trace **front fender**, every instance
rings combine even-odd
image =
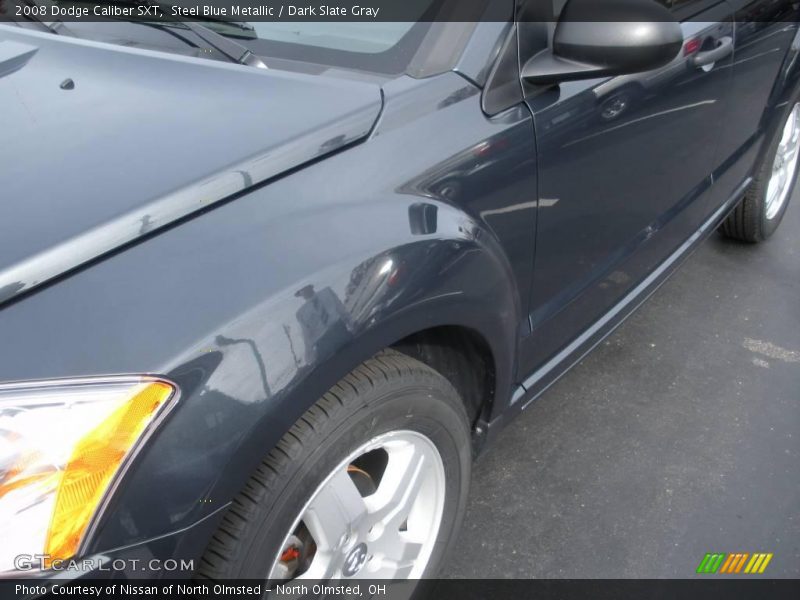
[[[518,328],[527,313],[519,292],[530,267],[535,215],[531,116],[521,109],[489,121],[479,109],[479,93],[461,78],[453,74],[420,82],[401,81],[400,102],[389,96],[383,122],[368,141],[254,189],[40,289],[0,310],[0,334],[4,348],[0,381],[134,372],[163,374],[181,386],[179,403],[136,455],[84,551],[104,552],[190,529],[196,522],[212,523],[291,424],[333,384],[369,356],[415,332],[442,325],[462,325],[483,337],[495,357],[496,399],[507,399],[512,382]],[[453,134],[416,147],[414,153],[398,157],[398,148],[409,147],[438,125]],[[196,538],[181,551],[182,536],[170,536],[170,555],[189,556],[203,550]]]
[[[181,405],[150,441],[126,477],[124,489],[109,509],[91,550],[98,551],[153,537],[198,521],[230,501],[264,457],[290,427],[326,390],[369,356],[415,332],[442,325],[459,325],[475,330],[490,346],[497,366],[498,397],[506,397],[511,382],[516,324],[520,310],[509,267],[493,236],[470,217],[445,204],[408,197],[405,202],[375,203],[368,221],[388,239],[400,216],[405,214],[406,234],[377,253],[362,239],[330,252],[329,265],[288,285],[266,299],[210,331],[165,372],[182,389]],[[421,213],[436,215],[436,233],[424,233],[425,225],[413,221]],[[333,229],[351,219],[346,208],[327,223]],[[292,231],[301,231],[288,220],[283,225]],[[153,510],[153,498],[158,498],[159,510]],[[317,238],[313,242],[327,245],[328,240]]]

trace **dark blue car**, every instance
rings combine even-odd
[[[0,256],[0,571],[6,576],[129,576],[263,579],[418,578],[434,574],[451,548],[465,507],[472,459],[518,414],[647,298],[705,237],[717,231],[746,243],[766,240],[781,222],[795,182],[800,144],[800,37],[795,6],[781,0],[496,0],[471,22],[431,19],[409,22],[316,23],[114,18],[100,22],[47,11],[66,3],[22,0],[0,4]],[[120,8],[154,3],[115,2]],[[102,3],[72,2],[89,9]]]

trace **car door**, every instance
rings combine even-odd
[[[726,121],[730,126],[721,128],[715,172],[712,204],[718,204],[724,201],[742,182],[749,175],[761,147],[759,142],[764,138],[756,134],[762,133],[766,123],[764,115],[779,78],[780,69],[794,40],[798,43],[797,5],[790,0],[729,0],[735,11],[736,28],[735,35],[735,63],[733,67],[732,92],[729,99]]]
[[[537,239],[534,274],[529,307],[532,335],[521,347],[520,374],[532,372],[615,305],[700,225],[707,215],[711,172],[730,85],[733,26],[730,6],[721,0],[658,0],[672,8],[675,19],[681,21],[685,46],[672,62],[657,70],[609,78],[563,82],[545,87],[523,83],[527,103],[534,117],[539,178]],[[547,27],[542,22],[519,22],[521,58],[537,50],[526,46],[533,39],[546,39],[537,28]],[[563,2],[555,1],[555,19]]]

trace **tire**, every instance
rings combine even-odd
[[[800,106],[796,95],[787,106],[760,162],[756,167],[754,180],[741,201],[720,227],[720,232],[727,237],[746,242],[754,243],[766,240],[775,232],[785,213],[794,190],[798,173],[797,158],[794,159],[794,167],[787,179],[785,197],[776,209],[768,200],[769,183],[773,176],[773,171],[779,151],[782,147],[782,140],[786,128],[792,119],[796,120],[800,119]],[[796,155],[800,150],[800,139],[791,141]]]
[[[237,578],[288,580],[300,574],[317,579],[348,577],[381,578],[392,567],[388,558],[395,540],[422,533],[416,522],[429,532],[421,546],[428,556],[412,561],[413,567],[403,566],[399,576],[434,577],[453,542],[464,513],[471,469],[471,444],[467,416],[461,399],[448,381],[426,365],[396,351],[386,350],[359,366],[338,383],[294,424],[273,450],[269,452],[241,492],[236,497],[200,561],[196,578],[217,580]],[[398,526],[403,516],[385,517],[386,530],[373,542],[376,525],[356,525],[335,544],[331,541],[340,530],[330,524],[340,520],[327,518],[333,505],[341,516],[353,494],[347,481],[356,486],[359,496],[370,496],[363,502],[393,496],[381,490],[406,489],[394,473],[402,452],[407,452],[406,442],[413,451],[427,452],[417,477],[420,500],[407,502],[405,520]],[[385,445],[354,458],[370,440]],[[383,544],[391,549],[380,555],[372,552]],[[432,525],[434,513],[440,514],[438,530]],[[337,491],[341,485],[348,487],[347,494]],[[432,448],[442,460],[438,464]]]

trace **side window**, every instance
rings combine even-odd
[[[664,2],[665,4],[669,4],[676,11],[684,9],[688,6],[692,4],[699,4],[703,2],[700,0],[669,0],[669,2]]]
[[[670,8],[678,4],[682,4],[696,2],[699,0],[652,0],[654,1],[665,6],[665,7]],[[553,4],[554,13],[557,18],[561,11],[568,0],[551,0]]]
[[[672,10],[676,20],[682,21],[687,20],[719,3],[723,0],[658,0],[663,4]]]
[[[688,19],[715,4],[719,4],[721,0],[651,0],[671,9],[674,13],[676,19],[681,20]],[[563,7],[568,0],[544,0],[552,3],[554,16],[557,19],[560,14]],[[534,2],[539,0],[530,0]]]

